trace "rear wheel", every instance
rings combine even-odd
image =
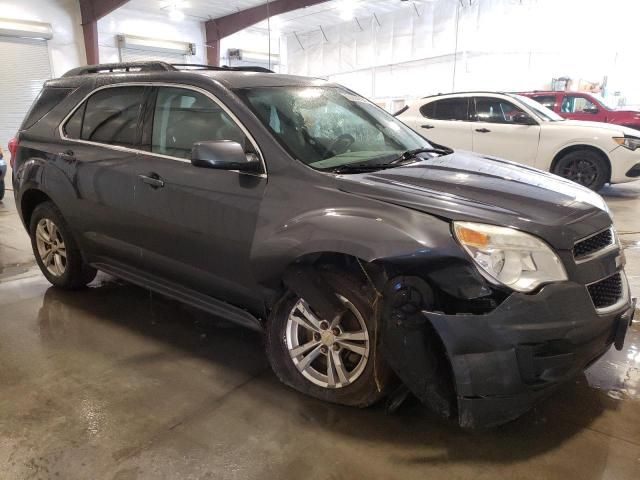
[[[607,161],[600,155],[592,150],[584,149],[579,149],[568,153],[561,157],[555,165],[553,173],[578,183],[595,191],[600,190],[608,180],[608,176],[609,170]]]
[[[327,401],[340,404],[363,407],[373,404],[385,394],[392,375],[376,343],[379,338],[373,309],[371,305],[372,298],[365,293],[359,283],[348,278],[327,273],[327,281],[346,308],[346,312],[341,318],[333,320],[321,318],[305,300],[289,292],[276,305],[269,320],[266,340],[267,352],[272,368],[284,383],[306,394]]]
[[[40,269],[49,282],[58,287],[68,289],[76,289],[84,286],[94,279],[97,271],[84,263],[81,253],[64,218],[52,202],[43,202],[36,207],[31,217],[29,228],[33,252]]]

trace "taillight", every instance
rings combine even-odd
[[[13,138],[9,141],[8,146],[8,148],[11,155],[10,158],[10,165],[13,170],[14,166],[18,147],[18,140],[17,138]]]

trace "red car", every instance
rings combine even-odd
[[[524,92],[519,94],[532,98],[564,118],[577,120],[590,121],[616,124],[640,130],[640,111],[628,110],[618,110],[606,105],[601,97],[598,97],[591,94],[582,92],[548,91],[536,91],[532,92]]]

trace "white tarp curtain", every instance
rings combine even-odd
[[[633,0],[502,0],[437,0],[433,2],[416,2],[418,14],[410,1],[400,10],[377,17],[359,18],[361,29],[355,21],[323,27],[327,40],[319,30],[286,37],[288,73],[318,76],[344,84],[371,98],[412,98],[439,92],[480,89],[520,90],[549,88],[552,78],[563,76],[600,83],[607,75],[609,91],[621,90],[629,103],[640,103],[640,83],[635,81],[635,44],[632,40],[640,13],[640,2]]]

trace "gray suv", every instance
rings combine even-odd
[[[325,81],[247,69],[188,67],[151,62],[82,67],[46,83],[19,131],[12,152],[14,194],[21,218],[31,237],[34,254],[45,277],[56,287],[74,289],[85,286],[101,270],[264,333],[266,350],[273,369],[286,385],[328,402],[365,407],[386,396],[393,407],[410,391],[435,411],[468,427],[492,426],[518,417],[540,398],[602,356],[613,343],[620,349],[635,309],[623,268],[625,262],[607,207],[599,195],[559,177],[502,160],[460,152],[434,144],[356,93]]]

